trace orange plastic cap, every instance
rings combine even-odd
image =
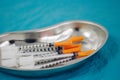
[[[72,48],[80,47],[80,51],[82,48],[82,44],[71,44],[73,45],[65,46],[64,45],[64,50],[66,50]]]
[[[67,46],[72,44],[72,42],[58,42],[54,43],[54,45],[55,47],[60,46]]]
[[[74,43],[75,42],[79,42],[85,39],[84,38],[83,36],[72,36],[71,38],[66,41]]]
[[[80,47],[74,47],[76,48],[72,48],[65,50],[63,50],[63,54],[69,53],[80,52],[81,51]]]
[[[86,50],[88,51],[80,52],[79,51],[77,58],[84,57],[89,55],[93,53],[95,50]]]

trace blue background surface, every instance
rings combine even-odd
[[[55,75],[50,77],[38,78],[30,78],[32,79],[14,76],[0,72],[0,80],[42,80],[91,80],[120,80],[120,46],[119,48],[120,40],[120,13],[120,1],[118,0],[0,0],[0,34],[13,31],[29,30],[41,28],[69,20],[86,20],[95,22],[105,26],[109,33],[109,38],[106,44],[97,54],[93,56],[83,65],[77,69],[72,70]]]

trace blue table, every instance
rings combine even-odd
[[[80,68],[73,70],[68,71],[61,74],[58,74],[50,77],[42,78],[32,78],[31,80],[120,80],[120,46],[119,48],[120,40],[120,35],[119,31],[120,27],[120,1],[118,0],[18,0],[0,0],[0,32],[1,34],[7,32],[15,31],[28,30],[41,28],[55,24],[66,21],[73,20],[86,20],[95,22],[101,24],[106,27],[109,33],[109,38],[105,46],[95,55],[89,59],[86,64],[82,65]],[[0,72],[0,80],[30,80],[29,78],[18,77],[14,76],[4,73]]]

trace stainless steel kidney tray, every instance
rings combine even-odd
[[[69,22],[65,22],[52,26],[48,27],[44,29],[40,29],[28,31],[13,32],[9,33],[3,34],[0,35],[0,44],[4,43],[5,41],[14,40],[24,40],[28,42],[29,44],[29,41],[36,42],[52,42],[63,41],[69,38],[74,35],[81,36],[81,35],[85,37],[85,40],[82,42],[83,46],[83,50],[94,49],[95,49],[95,52],[88,56],[81,58],[77,59],[67,62],[64,64],[59,66],[43,69],[36,69],[31,70],[23,69],[11,68],[0,65],[0,70],[2,71],[16,75],[25,76],[44,76],[54,74],[58,72],[64,71],[73,68],[79,64],[81,64],[85,60],[95,54],[105,43],[108,37],[108,33],[106,29],[100,25],[97,24],[92,22],[86,21],[67,21]],[[18,43],[18,45],[22,45],[20,44]]]

